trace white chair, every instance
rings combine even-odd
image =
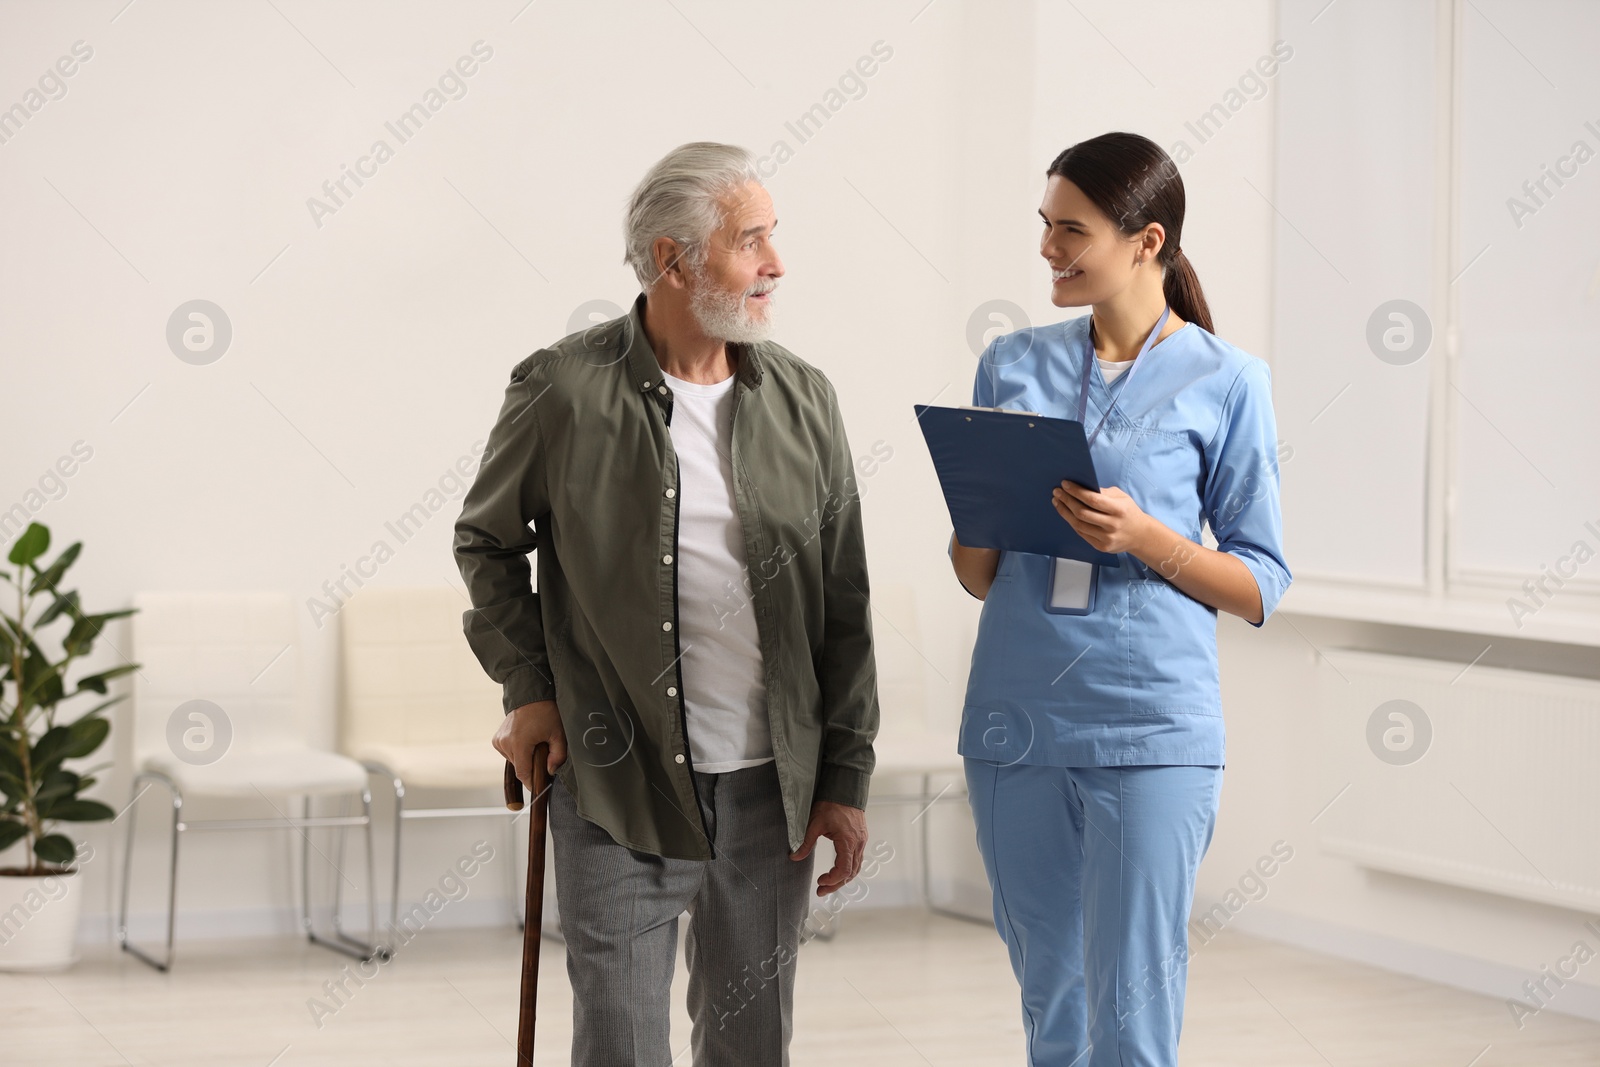
[[[129,940],[127,923],[136,805],[129,803],[121,896],[116,931],[121,948],[163,972],[173,961],[179,844],[186,830],[295,830],[302,838],[301,926],[309,940],[365,961],[390,955],[376,940],[377,897],[373,870],[371,800],[364,769],[353,759],[314,747],[298,683],[298,628],[290,596],[279,592],[142,592],[134,597],[132,658],[138,663],[133,692],[134,800],[151,784],[160,783],[171,793],[172,819],[165,957],[156,959]],[[368,898],[368,938],[363,942],[344,933],[336,896],[331,940],[313,930],[310,905],[310,830],[317,827],[362,826],[365,832]],[[276,818],[191,821],[184,818],[184,801],[200,797],[263,800],[278,812]],[[340,816],[311,818],[311,796],[340,796]],[[279,806],[295,795],[301,798],[299,818],[292,818]],[[344,816],[344,802],[359,796],[362,815]],[[336,869],[343,862],[341,829],[340,849],[332,861]]]
[[[920,861],[919,884],[924,906],[937,914],[971,920],[972,916],[936,905],[931,889],[931,812],[937,804],[964,800],[964,763],[957,753],[955,732],[945,733],[927,731],[926,712],[929,705],[926,670],[940,668],[929,660],[920,633],[916,588],[904,583],[882,582],[873,586],[874,632],[882,722],[874,743],[875,765],[869,803],[910,805],[918,809],[911,822],[918,825]],[[913,791],[891,792],[883,783],[915,779],[921,787]],[[933,789],[934,780],[947,776],[956,780],[936,793]]]
[[[392,783],[395,801],[391,926],[397,920],[402,830],[406,820],[507,815],[508,849],[505,867],[519,926],[525,925],[517,884],[514,816],[504,805],[406,808],[407,788],[502,791],[505,762],[489,742],[503,718],[502,688],[485,674],[463,633],[463,613],[472,606],[463,593],[450,586],[408,588],[367,586],[341,610],[342,659],[341,750]],[[546,880],[545,929],[554,930],[553,879]]]
[[[873,803],[896,803],[914,805],[919,809],[912,822],[919,823],[920,887],[924,907],[937,914],[972,921],[986,921],[977,917],[936,904],[931,890],[931,810],[941,802],[964,800],[965,788],[951,794],[956,782],[934,794],[931,784],[936,777],[952,777],[964,782],[964,764],[961,756],[956,753],[956,737],[920,732],[903,732],[891,728],[880,732],[874,744],[876,759],[874,780],[908,777],[918,778],[921,787],[919,792],[895,793],[873,791],[870,798]]]

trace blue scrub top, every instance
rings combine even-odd
[[[1045,611],[1051,561],[1046,555],[1004,551],[983,606],[967,689],[958,746],[960,755],[998,761],[1059,766],[1226,765],[1216,640],[1217,610],[1180,591],[1156,569],[1123,552],[1118,566],[1101,566],[1094,610],[1085,616]],[[1094,427],[1132,378],[1090,450],[1101,485],[1121,488],[1147,513],[1199,545],[1205,521],[1222,551],[1241,559],[1257,581],[1266,621],[1293,578],[1282,553],[1277,439],[1268,365],[1190,322],[1137,357],[1147,365],[1126,371],[1109,388],[1096,362],[1091,369],[1087,425]],[[1076,420],[1087,342],[1089,314],[1063,322],[997,336],[981,356],[972,403]]]

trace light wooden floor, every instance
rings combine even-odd
[[[352,960],[301,941],[181,942],[174,972],[163,976],[121,953],[95,948],[71,971],[45,976],[0,975],[0,1064],[33,1067],[351,1067],[469,1067],[513,1062],[520,936],[511,928],[466,931],[426,930],[318,1028],[305,1002]],[[1182,1052],[1184,1067],[1479,1067],[1600,1065],[1600,1026],[1545,1011],[1518,1033],[1502,1002],[1226,932],[1194,953]],[[797,1065],[1021,1065],[1021,1031],[1014,983],[998,937],[984,927],[910,911],[865,911],[846,915],[844,930],[833,943],[813,942],[802,953],[792,1060]],[[566,1064],[570,1034],[570,1004],[560,944],[546,941],[541,974],[541,1064]],[[679,1067],[690,1063],[681,955],[673,1031]]]

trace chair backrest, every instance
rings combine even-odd
[[[875,580],[870,595],[874,609],[873,628],[881,717],[896,730],[923,730],[929,705],[926,672],[930,665],[922,648],[916,591],[911,584]]]
[[[488,677],[467,642],[463,629],[463,613],[472,606],[462,592],[448,585],[436,587],[364,587],[340,610],[343,672],[339,746],[348,754],[367,743],[413,745],[472,742],[486,744],[502,719],[501,686]]]
[[[226,744],[226,751],[272,751],[309,745],[308,717],[299,695],[299,632],[290,595],[276,591],[161,591],[139,591],[133,599],[131,658],[142,665],[134,674],[134,753],[136,764],[157,753],[189,754],[188,762],[210,762],[204,755],[212,746]],[[207,701],[221,709],[222,722],[202,706],[191,707],[173,724],[174,711],[191,701]]]

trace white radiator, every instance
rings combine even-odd
[[[1374,868],[1592,912],[1600,907],[1600,681],[1331,648],[1318,662],[1319,701],[1331,803],[1315,818],[1324,850]]]

